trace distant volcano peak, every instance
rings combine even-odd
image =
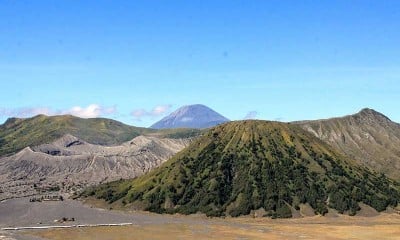
[[[230,121],[230,120],[208,107],[204,105],[200,104],[195,104],[193,105],[187,105],[180,108],[151,126],[151,128],[159,129],[178,128],[207,128],[215,126],[222,123]]]

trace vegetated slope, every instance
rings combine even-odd
[[[163,138],[180,139],[191,138],[195,138],[200,136],[206,132],[206,130],[204,129],[184,128],[177,128],[175,129],[146,129],[145,133],[142,135],[149,136],[154,136]]]
[[[39,115],[31,118],[23,119],[12,118],[7,120],[4,124],[0,126],[0,156],[10,153],[14,153],[28,146],[36,146],[45,143],[49,143],[67,134],[71,134],[79,138],[94,144],[108,145],[121,143],[129,140],[141,134],[145,130],[142,128],[132,127],[113,120],[100,118],[84,119],[69,115],[57,116],[51,116]]]
[[[227,215],[236,216],[249,214],[251,210],[263,208],[273,217],[291,217],[293,208],[297,210],[302,203],[309,203],[316,213],[325,214],[329,207],[337,210],[342,213],[356,214],[359,209],[358,203],[362,202],[380,211],[385,210],[388,205],[396,206],[399,198],[398,186],[382,175],[376,175],[366,168],[355,164],[335,151],[328,145],[296,125],[284,123],[251,120],[247,121],[231,122],[213,128],[160,167],[145,175],[133,180],[113,182],[86,190],[82,196],[94,196],[114,204],[122,204],[129,208],[139,208],[160,213],[179,213],[188,214],[203,212],[210,216],[222,216]]]
[[[8,157],[0,158],[0,199],[31,195],[37,193],[34,187],[38,189],[59,189],[64,192],[68,192],[91,185],[109,181],[114,181],[123,178],[131,178],[139,176],[159,166],[168,159],[188,145],[191,141],[191,138],[181,139],[173,139],[145,136],[139,136],[123,144],[114,146],[104,146],[91,144],[68,134],[50,144],[45,144],[30,148],[29,146],[16,154]]]
[[[26,147],[32,147],[51,142],[62,137],[67,134],[70,134],[89,143],[101,145],[116,145],[121,144],[143,134],[156,134],[160,136],[175,138],[184,138],[200,134],[198,130],[186,129],[169,130],[157,131],[153,129],[149,129],[130,126],[114,120],[102,118],[94,118],[86,119],[75,117],[70,115],[52,116],[39,115],[34,117],[25,119],[11,118],[6,121],[3,125],[0,125],[0,156],[15,153]]]
[[[156,123],[151,126],[151,128],[158,129],[181,128],[195,128],[200,129],[212,127],[230,120],[206,106],[199,104],[195,105],[184,106],[180,108]]]
[[[358,161],[359,164],[365,165],[394,179],[400,180],[400,124],[393,122],[388,118],[382,114],[371,109],[362,109],[359,113],[352,115],[339,118],[335,118],[324,120],[309,121],[297,122],[301,127],[310,132],[322,140],[338,149],[349,157]]]

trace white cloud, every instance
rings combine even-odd
[[[131,114],[135,119],[135,120],[140,121],[144,117],[157,117],[162,115],[170,111],[172,105],[168,104],[169,105],[161,105],[155,106],[152,110],[138,109],[132,111]]]
[[[252,119],[256,119],[256,118],[258,114],[258,112],[256,111],[250,111],[250,113],[249,111],[243,119],[245,120]]]
[[[97,104],[91,104],[86,107],[75,106],[70,109],[61,112],[61,114],[70,114],[78,117],[85,118],[93,118],[98,117],[104,115],[108,115],[112,114],[116,112],[116,108],[115,106],[111,107],[107,107],[101,106]]]
[[[91,104],[85,108],[83,108],[79,106],[72,107],[72,108],[63,112],[63,114],[69,114],[85,118],[91,118],[99,116],[100,112],[100,108],[99,106],[95,104]]]
[[[171,107],[171,105],[159,105],[161,106],[157,106],[151,111],[151,115],[152,114],[156,116],[166,113]]]
[[[52,112],[49,108],[45,107],[24,107],[22,108],[13,108],[15,109],[9,108],[0,108],[0,116],[9,117],[21,117],[23,118],[37,115],[42,114],[47,115],[51,115],[51,111]]]
[[[93,118],[105,115],[109,115],[117,112],[116,106],[110,107],[106,107],[96,104],[91,104],[86,107],[76,106],[69,109],[63,110],[54,110],[50,108],[46,107],[36,107],[14,108],[15,109],[9,108],[0,108],[0,116],[7,117],[22,117],[22,118],[35,116],[36,115],[42,114],[50,116],[55,115],[61,115],[70,114],[78,117],[85,118]]]
[[[138,119],[139,119],[147,114],[146,110],[142,109],[138,109],[131,112],[132,117],[133,116]]]

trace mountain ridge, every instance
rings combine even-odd
[[[323,121],[327,121],[335,119],[340,119],[348,117],[352,117],[361,116],[359,117],[367,116],[371,116],[380,117],[387,120],[392,121],[391,119],[382,113],[372,108],[364,107],[366,108],[363,108],[357,112],[349,114],[347,114],[342,116],[338,116],[326,118],[306,120],[301,120],[291,121],[291,123],[298,124],[310,122]]]
[[[349,157],[355,159],[360,164],[365,165],[382,173],[386,174],[393,179],[400,180],[400,124],[392,121],[385,115],[372,109],[365,108],[357,113],[350,115],[328,119],[293,122],[314,135],[343,153]]]
[[[25,147],[30,146],[32,147],[51,142],[62,137],[67,134],[71,134],[89,143],[101,145],[116,145],[121,144],[131,139],[140,135],[155,135],[174,138],[184,138],[188,136],[194,137],[201,132],[193,129],[160,130],[131,126],[115,120],[104,118],[81,118],[70,115],[59,115],[55,116],[37,115],[30,118],[9,118],[4,124],[0,125],[0,157],[16,153]]]

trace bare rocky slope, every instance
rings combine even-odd
[[[389,177],[396,180],[400,180],[400,124],[394,122],[384,115],[374,110],[366,108],[356,114],[343,117],[322,120],[295,122],[301,127],[335,148],[349,157],[356,160],[359,164],[367,166],[378,172],[384,173]]]
[[[125,178],[133,178],[141,175],[158,166],[185,147],[191,142],[191,138],[179,139],[175,139],[152,136],[140,136],[136,137],[131,140],[120,145],[112,146],[106,146],[91,144],[69,134],[66,135],[49,144],[44,144],[34,147],[27,147],[15,154],[7,157],[0,158],[0,200],[12,197],[16,197],[34,195],[40,193],[48,193],[52,191],[71,192],[78,190],[89,185]]]

